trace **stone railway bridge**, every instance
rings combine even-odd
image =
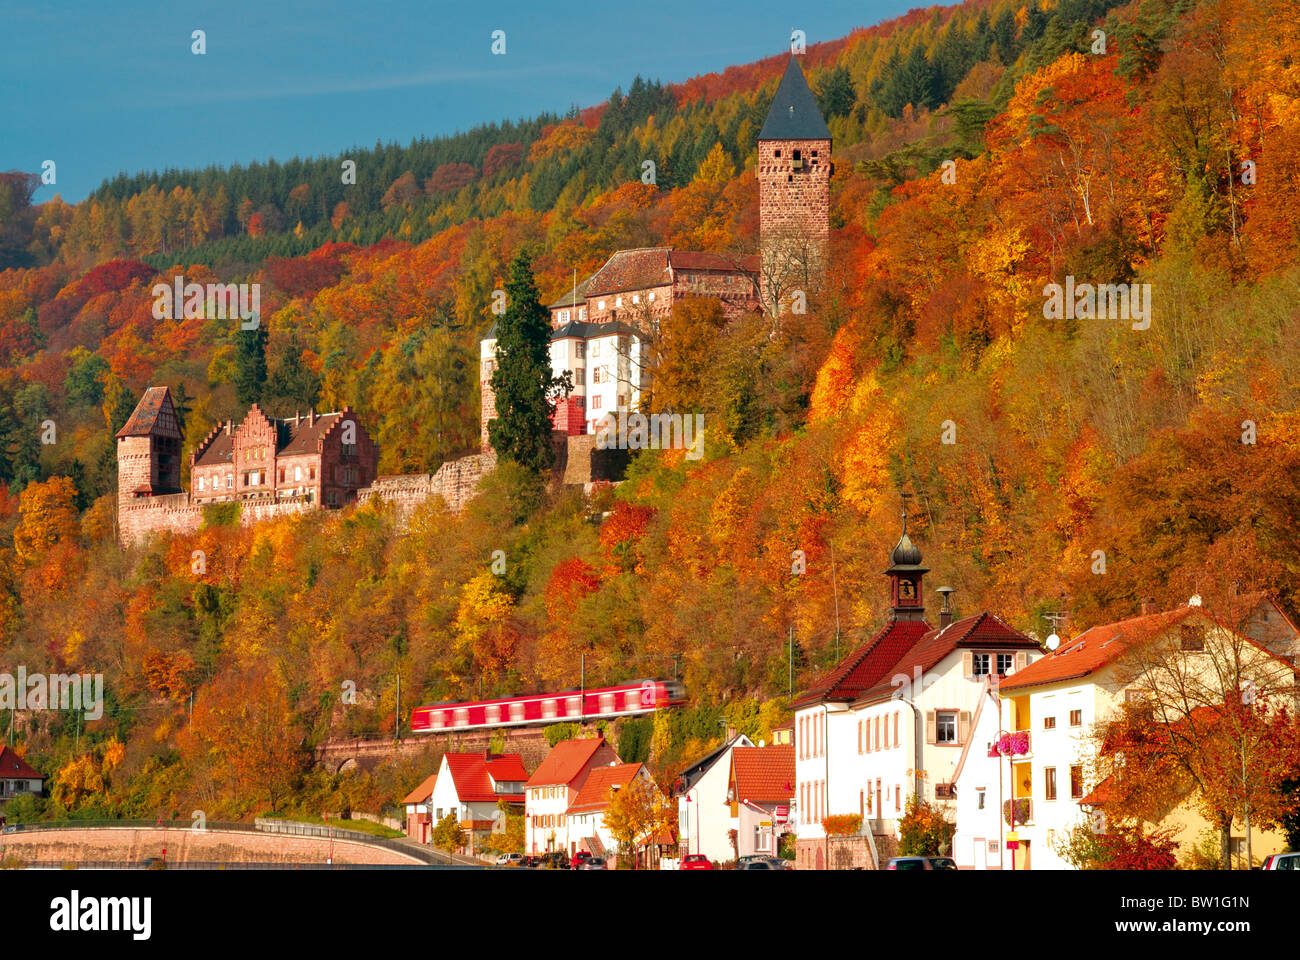
[[[400,741],[381,735],[366,737],[329,739],[315,749],[316,764],[332,773],[353,769],[371,771],[384,760],[396,757],[416,757],[427,751],[440,755],[447,752],[481,753],[489,749],[494,734],[504,737],[504,747],[498,752],[520,753],[526,769],[536,769],[550,749],[543,727],[505,728],[496,731],[469,731],[461,733],[429,734],[408,734]]]

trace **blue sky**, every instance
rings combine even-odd
[[[37,172],[48,158],[57,163],[57,184],[40,189],[36,203],[58,194],[75,203],[115,173],[339,153],[351,146],[451,133],[482,123],[603,102],[617,85],[626,88],[636,74],[671,82],[782,52],[794,27],[805,31],[810,45],[898,15],[914,4],[893,0],[792,4],[787,0],[711,3],[687,0],[618,0],[614,3],[554,2],[459,3],[370,0],[233,0],[201,3],[124,0],[43,4],[4,0],[0,8],[0,168]],[[207,55],[191,54],[191,32],[206,31]],[[491,33],[506,31],[506,56],[491,55]]]

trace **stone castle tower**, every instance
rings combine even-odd
[[[832,138],[815,98],[795,58],[791,57],[758,137],[757,172],[760,196],[761,295],[765,307],[775,315],[786,309],[799,290],[807,297],[818,287],[829,249],[829,188],[833,166],[830,160]]]
[[[154,497],[181,493],[181,451],[182,437],[178,418],[167,387],[152,387],[147,390],[125,425],[117,432],[118,496],[119,503],[128,502],[141,497]]]

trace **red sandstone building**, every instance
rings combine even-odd
[[[268,418],[255,403],[237,427],[230,421],[215,427],[191,454],[191,499],[196,503],[260,497],[282,498],[303,497],[307,502],[335,508],[355,501],[357,492],[376,478],[378,455],[375,447],[349,407],[340,412],[320,414],[314,412],[283,419]]]
[[[269,418],[254,404],[241,424],[228,422],[215,427],[191,454],[191,494],[183,492],[180,480],[182,432],[168,388],[150,387],[117,436],[119,531],[124,542],[164,529],[181,531],[197,527],[204,504],[243,501],[253,519],[319,506],[337,508],[356,500],[357,491],[376,480],[378,455],[375,445],[351,409],[319,415],[314,411],[288,419]]]

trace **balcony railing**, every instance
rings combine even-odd
[[[1003,812],[1004,820],[1008,826],[1012,825],[1012,804],[1016,805],[1014,809],[1015,816],[1014,825],[1032,824],[1032,799],[1025,797],[1004,801],[1003,806]]]

